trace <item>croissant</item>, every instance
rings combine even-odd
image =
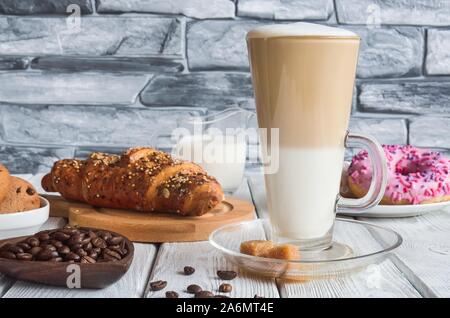
[[[66,159],[55,162],[51,172],[42,178],[42,187],[48,192],[59,192],[65,199],[83,202],[99,207],[130,209],[145,212],[161,212],[174,213],[185,216],[199,216],[208,212],[223,200],[224,196],[223,190],[215,178],[211,177],[197,164],[172,158],[169,154],[150,148],[130,148],[122,156],[99,153],[92,153],[87,160]]]

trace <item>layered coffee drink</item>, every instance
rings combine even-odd
[[[265,175],[268,208],[271,223],[277,237],[301,241],[323,237],[332,230],[335,217],[335,206],[339,188],[344,156],[344,146],[349,120],[360,39],[355,33],[345,30],[326,26],[307,23],[271,25],[254,29],[248,33],[247,39],[259,124],[260,128],[279,129],[279,170],[275,173]],[[265,148],[271,149],[270,133]]]

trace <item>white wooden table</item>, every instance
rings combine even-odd
[[[242,273],[232,282],[233,290],[230,297],[253,297],[255,294],[266,297],[450,297],[450,212],[441,211],[418,217],[395,219],[363,219],[366,221],[392,228],[400,233],[404,239],[403,245],[398,249],[391,259],[385,261],[376,267],[348,276],[333,279],[304,282],[293,282],[249,276]],[[179,292],[180,297],[192,297],[184,291],[189,284],[195,283],[210,291],[217,292],[220,282],[216,275],[216,270],[227,269],[236,269],[229,263],[207,242],[188,243],[135,244],[135,258],[128,273],[117,283],[103,290],[95,290],[58,288],[18,281],[0,275],[0,296],[8,298],[15,297],[144,297],[164,297],[165,291],[172,290]],[[255,172],[249,172],[242,185],[235,195],[241,198],[253,201],[258,217],[265,217],[266,211],[264,186],[262,176]],[[166,280],[168,284],[165,290],[158,292],[149,291],[149,281]],[[62,226],[67,222],[61,218],[50,218],[43,228],[48,229]],[[41,191],[40,182],[42,175],[20,175],[30,181]],[[191,276],[186,276],[181,273],[185,265],[196,267],[196,273]]]

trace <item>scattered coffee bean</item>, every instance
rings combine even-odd
[[[214,297],[214,294],[212,292],[208,291],[201,291],[195,294],[195,298],[210,298]]]
[[[187,292],[193,294],[195,294],[201,291],[202,291],[202,289],[199,285],[193,284],[192,284],[187,287]]]
[[[173,291],[168,291],[165,294],[167,299],[168,298],[179,298],[179,294],[177,292]]]
[[[158,280],[160,281],[155,281],[150,283],[150,289],[153,291],[158,291],[163,289],[167,286],[167,282],[166,281]]]
[[[222,279],[223,280],[232,280],[237,277],[237,273],[234,271],[220,271],[220,269],[217,273],[218,277]]]
[[[232,285],[225,283],[224,283],[219,286],[219,292],[226,293],[230,293],[232,290]]]
[[[184,274],[187,275],[191,275],[195,272],[195,268],[194,268],[190,266],[185,266],[184,269]]]

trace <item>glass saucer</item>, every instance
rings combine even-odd
[[[276,278],[281,278],[299,280],[305,280],[315,278],[328,278],[363,270],[367,265],[380,263],[388,257],[392,251],[401,245],[402,237],[394,231],[380,226],[358,221],[337,218],[334,227],[333,237],[334,241],[331,248],[321,251],[300,252],[301,260],[282,260],[251,256],[240,253],[240,244],[245,241],[271,239],[271,228],[268,220],[256,220],[226,225],[212,232],[209,239],[210,243],[221,252],[230,261],[246,271],[260,275]]]

